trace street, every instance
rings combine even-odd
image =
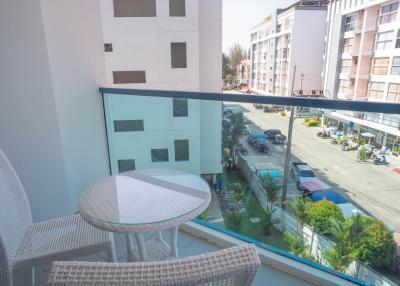
[[[294,123],[292,147],[292,161],[302,161],[308,163],[318,175],[321,180],[343,195],[351,202],[367,213],[381,220],[394,230],[400,231],[400,175],[392,170],[397,164],[387,166],[356,162],[357,152],[347,151],[342,151],[340,145],[332,145],[329,140],[320,138],[315,135],[321,129],[317,127],[310,128],[303,125],[304,119],[296,119]],[[250,127],[253,132],[262,132],[267,129],[280,129],[283,134],[287,134],[289,119],[276,113],[265,113],[261,110],[256,110],[252,104],[240,103],[246,117],[254,123]],[[283,168],[285,147],[273,146],[269,155],[263,157],[267,160],[272,160],[274,164],[279,164]],[[254,153],[249,153],[249,160],[254,160]],[[292,179],[288,189],[294,190]],[[260,157],[257,161],[264,160]],[[294,192],[290,190],[289,195]]]

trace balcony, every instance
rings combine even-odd
[[[338,210],[340,219],[350,221],[353,212],[360,212],[375,222],[376,217],[395,230],[400,230],[397,218],[398,204],[391,204],[399,200],[398,192],[387,191],[396,188],[400,182],[398,175],[385,167],[358,163],[355,159],[356,153],[345,152],[337,145],[316,136],[320,126],[333,128],[351,138],[356,131],[360,137],[366,127],[361,119],[357,118],[356,126],[349,127],[349,121],[355,113],[373,111],[390,114],[398,112],[399,105],[378,103],[272,96],[255,96],[236,93],[232,94],[202,93],[195,92],[102,88],[109,160],[112,174],[135,169],[167,168],[184,170],[193,174],[200,175],[210,184],[212,197],[210,206],[200,217],[181,226],[178,237],[178,251],[181,258],[214,251],[234,245],[252,243],[256,245],[262,264],[253,285],[264,285],[266,280],[278,285],[366,285],[373,283],[384,285],[394,285],[394,275],[371,268],[357,258],[337,266],[327,255],[341,241],[325,235],[328,225],[323,229],[311,222],[304,222],[299,219],[294,204],[301,202],[303,194],[307,196],[307,202],[315,208],[317,200],[309,192],[320,193],[322,189],[311,191],[306,185],[289,175],[292,168],[285,168],[286,153],[290,164],[298,162],[307,163],[318,181],[317,186],[327,186],[346,201],[346,205],[330,202],[329,206]],[[289,154],[286,143],[282,145],[274,139],[266,140],[264,129],[279,129],[284,137],[289,137],[288,117],[292,109],[293,115],[292,149]],[[126,261],[126,251],[123,235],[115,234],[118,261]],[[304,249],[299,252],[291,245],[289,237],[302,240]],[[46,272],[38,268],[37,285],[44,285]],[[154,161],[152,149],[166,149],[166,156],[157,155]],[[175,144],[176,140],[188,140],[187,149]],[[105,258],[96,255],[80,259],[97,261]],[[237,130],[235,121],[245,123],[247,127]],[[264,105],[266,112],[255,108],[254,104]],[[352,112],[343,115],[337,109]],[[275,198],[271,197],[269,188],[274,190]],[[164,231],[165,238],[169,238],[169,231]],[[244,188],[237,192],[237,184]],[[124,164],[133,159],[133,164]],[[340,139],[332,137],[332,142]]]
[[[279,172],[283,177],[285,173],[285,147],[265,142],[254,143],[244,135],[236,138],[240,145],[231,144],[233,128],[228,126],[237,119],[231,118],[232,114],[243,118],[248,124],[248,132],[255,134],[262,134],[263,130],[270,128],[280,129],[286,137],[288,130],[286,115],[272,114],[257,111],[252,104],[261,102],[271,104],[286,106],[296,103],[296,115],[298,119],[294,122],[293,137],[293,153],[290,160],[308,162],[316,171],[319,179],[336,192],[342,195],[353,210],[359,210],[371,217],[385,218],[385,223],[394,229],[400,228],[397,221],[381,210],[375,210],[375,204],[370,204],[363,199],[365,184],[361,181],[349,184],[346,178],[340,179],[336,176],[343,176],[342,172],[331,171],[323,171],[325,164],[331,164],[332,160],[340,166],[338,170],[350,168],[356,172],[360,178],[364,176],[376,176],[376,182],[385,170],[373,168],[369,170],[357,164],[354,158],[349,159],[346,154],[327,142],[321,141],[315,136],[316,130],[305,127],[303,117],[327,115],[319,123],[333,128],[333,120],[336,120],[336,128],[342,128],[349,138],[359,136],[368,125],[360,119],[349,116],[342,118],[328,107],[341,106],[341,111],[347,107],[353,114],[371,109],[377,110],[385,108],[390,105],[365,102],[322,100],[311,100],[296,98],[251,96],[239,94],[223,94],[219,95],[175,92],[123,90],[121,95],[116,89],[103,89],[111,166],[112,171],[118,173],[118,160],[134,158],[137,164],[146,159],[141,157],[147,152],[142,146],[142,142],[155,142],[158,148],[165,146],[170,152],[170,161],[167,165],[176,168],[183,168],[195,173],[208,174],[220,172],[220,155],[214,151],[219,149],[217,140],[222,140],[223,158],[233,158],[225,162],[222,174],[217,176],[217,181],[223,179],[225,188],[218,189],[213,197],[215,209],[209,211],[201,219],[208,222],[202,225],[220,231],[233,231],[240,234],[241,239],[261,242],[259,246],[270,245],[285,251],[291,250],[285,245],[284,230],[290,229],[295,235],[297,222],[291,209],[282,210],[280,200],[284,195],[278,191],[280,199],[273,203],[274,214],[272,218],[271,235],[264,235],[259,224],[263,216],[263,212],[271,209],[258,170]],[[128,115],[130,110],[145,110],[144,106],[150,106],[158,116],[146,119],[144,112],[135,112],[135,116],[143,117],[147,128],[144,134],[133,132],[129,134],[120,134],[112,130],[113,122],[117,117],[120,121],[122,114],[118,110],[122,108],[124,116]],[[348,267],[346,274],[370,282],[384,281],[392,285],[389,278],[355,259]],[[176,138],[190,138],[191,145],[189,158],[193,158],[193,162],[178,162],[173,160],[173,154],[180,152],[168,141],[168,137],[161,139],[156,135],[165,129]],[[310,226],[304,226],[305,240],[313,244],[311,237],[318,234],[318,242],[325,241],[323,244],[311,246],[312,257],[319,257],[318,264],[325,267],[330,265],[321,258],[327,246],[333,243],[331,239],[327,239],[320,233],[316,234]],[[244,216],[244,226],[233,221],[236,207],[229,199],[235,194],[230,183],[249,184],[251,192],[246,199],[238,199],[239,212]],[[186,118],[171,118],[171,107],[173,102],[170,97],[187,99]],[[302,195],[296,187],[296,181],[290,177],[288,181],[287,190],[288,206]],[[202,116],[201,109],[219,111],[224,106],[222,118],[222,138],[218,139],[220,133],[212,130],[220,124],[214,113],[208,113],[207,119]],[[400,178],[391,174],[386,187],[398,185]],[[207,156],[209,162],[205,165],[201,155],[208,150],[214,150],[213,156]],[[159,167],[161,163],[141,162],[141,168]],[[349,125],[349,120],[357,120],[357,127],[343,127]],[[230,171],[229,162],[235,162],[237,171]],[[256,144],[266,144],[268,149],[266,153]],[[384,200],[378,204],[389,203],[379,195],[373,199]],[[355,273],[354,267],[364,270]],[[170,120],[181,123],[168,124]],[[269,167],[259,167],[267,162]],[[149,135],[151,139],[139,139]],[[396,194],[392,194],[393,200],[397,200]],[[379,185],[375,184],[372,188],[379,189]],[[385,144],[377,139],[376,144]],[[319,162],[325,156],[327,161]],[[337,119],[344,120],[339,125]],[[332,158],[322,154],[332,154]],[[376,132],[389,132],[385,129]],[[199,146],[196,141],[204,142]],[[348,191],[355,195],[348,196]],[[213,181],[207,175],[207,180]],[[220,102],[221,97],[226,101]]]

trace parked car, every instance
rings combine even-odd
[[[263,153],[267,153],[269,150],[268,146],[266,144],[259,142],[257,143],[256,143],[254,147],[258,152]]]
[[[303,183],[307,181],[319,181],[311,167],[309,167],[307,163],[297,162],[293,162],[292,165],[292,174],[295,179],[297,183],[297,188],[300,190],[304,190]]]
[[[268,176],[280,187],[282,187],[283,183],[283,177],[282,172],[278,169],[271,168],[273,169],[271,169],[267,168],[269,169],[257,169],[256,171],[256,175],[260,177],[267,176]]]
[[[273,112],[272,106],[268,105],[264,105],[263,108],[263,112]]]
[[[262,104],[254,103],[253,106],[257,109],[262,109],[263,108]]]
[[[264,134],[268,135],[268,139],[273,140],[274,140],[275,136],[275,135],[280,134],[278,135],[282,135],[281,131],[278,129],[269,129],[265,131]]]
[[[277,134],[273,137],[275,138],[271,141],[275,144],[284,144],[286,140],[286,136],[281,134]]]

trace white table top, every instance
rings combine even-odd
[[[82,194],[80,202],[80,212],[83,218],[95,226],[112,231],[127,232],[152,231],[176,226],[194,218],[206,209],[211,199],[210,187],[201,177],[176,170],[141,170],[128,172],[113,176],[109,176],[95,183]]]

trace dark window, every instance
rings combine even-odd
[[[104,44],[105,52],[113,52],[113,50],[112,43],[106,43]]]
[[[114,16],[117,17],[156,17],[156,0],[114,0]]]
[[[169,16],[172,17],[182,17],[186,16],[185,13],[185,0],[169,0]]]
[[[113,71],[113,83],[116,84],[120,84],[139,83],[146,83],[146,76],[145,71]]]
[[[133,159],[124,159],[122,160],[118,160],[118,169],[119,173],[129,171],[131,170],[135,170],[135,160]]]
[[[397,32],[396,40],[395,47],[396,48],[400,48],[400,28]]]
[[[182,42],[177,42],[175,43],[171,43],[171,67],[174,68],[187,68],[187,58],[186,47],[186,43]]]
[[[143,120],[115,120],[114,123],[114,131],[117,132],[121,132],[140,131],[144,131],[144,124]]]
[[[189,159],[189,140],[175,140],[175,161],[188,161]]]
[[[151,149],[151,152],[152,162],[168,162],[169,159],[168,154],[168,149]]]
[[[173,117],[187,117],[188,115],[188,101],[187,99],[183,99],[173,98]]]

